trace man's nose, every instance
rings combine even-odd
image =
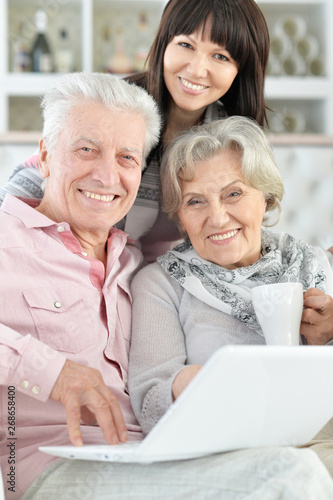
[[[119,183],[120,179],[119,172],[119,166],[115,158],[111,158],[109,159],[105,159],[97,164],[93,171],[92,178],[100,182],[106,186],[113,186]]]

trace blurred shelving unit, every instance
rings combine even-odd
[[[132,62],[141,42],[137,37],[143,36],[143,28],[148,45],[152,41],[163,9],[168,0],[51,0],[1,0],[0,8],[0,135],[10,131],[39,131],[42,123],[39,108],[39,99],[59,79],[59,74],[54,72],[46,74],[13,71],[14,46],[17,41],[23,42],[30,49],[35,36],[34,15],[38,7],[44,8],[48,17],[47,35],[52,51],[56,51],[58,31],[64,26],[69,33],[76,71],[99,71],[108,70],[109,62],[105,60],[117,51],[124,51],[123,56]],[[269,113],[272,141],[278,143],[288,143],[293,140],[300,144],[305,143],[333,144],[333,29],[333,0],[256,0],[266,18],[270,31],[272,46],[269,68],[265,89],[268,104],[273,113]],[[317,44],[317,61],[316,74],[310,73],[308,61],[299,68],[292,65],[295,54],[282,54],[276,69],[277,53],[288,36],[284,32],[280,41],[282,22],[296,25],[297,36],[290,36],[295,51],[295,39],[314,38]],[[288,73],[282,68],[289,57]]]
[[[333,32],[331,28],[333,20],[333,2],[329,0],[256,0],[264,14],[268,24],[271,40],[271,48],[269,64],[265,87],[267,101],[270,108],[274,113],[269,113],[271,131],[276,133],[273,140],[278,143],[290,143],[293,139],[299,143],[333,144]]]
[[[48,18],[48,28],[46,34],[51,47],[51,52],[55,53],[60,29],[65,28],[69,34],[71,49],[73,53],[75,71],[105,71],[102,60],[106,29],[110,34],[110,50],[116,50],[116,29],[123,31],[124,45],[130,52],[129,57],[133,58],[140,42],[138,35],[142,36],[144,27],[149,44],[152,41],[163,9],[167,1],[161,0],[31,0],[1,0],[0,7],[0,135],[12,131],[39,131],[42,123],[39,107],[39,98],[55,84],[61,74],[54,72],[48,73],[16,72],[13,64],[15,44],[20,43],[27,47],[27,53],[31,49],[36,33],[34,17],[37,8],[43,8]],[[145,23],[143,28],[143,18]]]

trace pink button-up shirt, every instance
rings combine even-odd
[[[0,210],[0,405],[1,410],[0,451],[1,463],[6,499],[19,499],[33,481],[55,458],[38,451],[38,446],[69,444],[64,408],[61,403],[48,399],[53,386],[67,358],[81,364],[93,367],[100,371],[106,384],[119,401],[129,433],[129,439],[142,439],[141,430],[132,410],[127,389],[128,356],[131,321],[130,279],[142,261],[141,252],[137,249],[126,245],[126,234],[112,228],[107,245],[107,265],[106,270],[101,262],[87,255],[71,232],[68,223],[55,223],[22,201],[8,194]],[[105,443],[101,430],[98,426],[81,426],[84,443]],[[36,202],[30,200],[29,204],[36,206]]]

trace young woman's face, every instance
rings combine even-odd
[[[238,65],[226,49],[212,42],[209,37],[210,30],[208,24],[204,33],[200,30],[189,35],[176,35],[167,46],[164,55],[164,80],[167,88],[176,106],[185,111],[194,111],[203,110],[210,104],[222,97],[230,88],[238,72]]]
[[[192,181],[182,182],[182,204],[177,213],[182,228],[187,234],[194,248],[200,257],[223,267],[230,269],[251,265],[259,259],[261,246],[261,227],[266,208],[266,201],[262,192],[245,184],[242,172],[241,159],[238,153],[232,150],[225,150],[212,158],[196,165],[195,170],[195,177]]]

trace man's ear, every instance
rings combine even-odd
[[[45,178],[49,177],[50,173],[48,163],[49,165],[49,155],[47,151],[44,139],[41,139],[39,143],[39,167],[42,177]]]

